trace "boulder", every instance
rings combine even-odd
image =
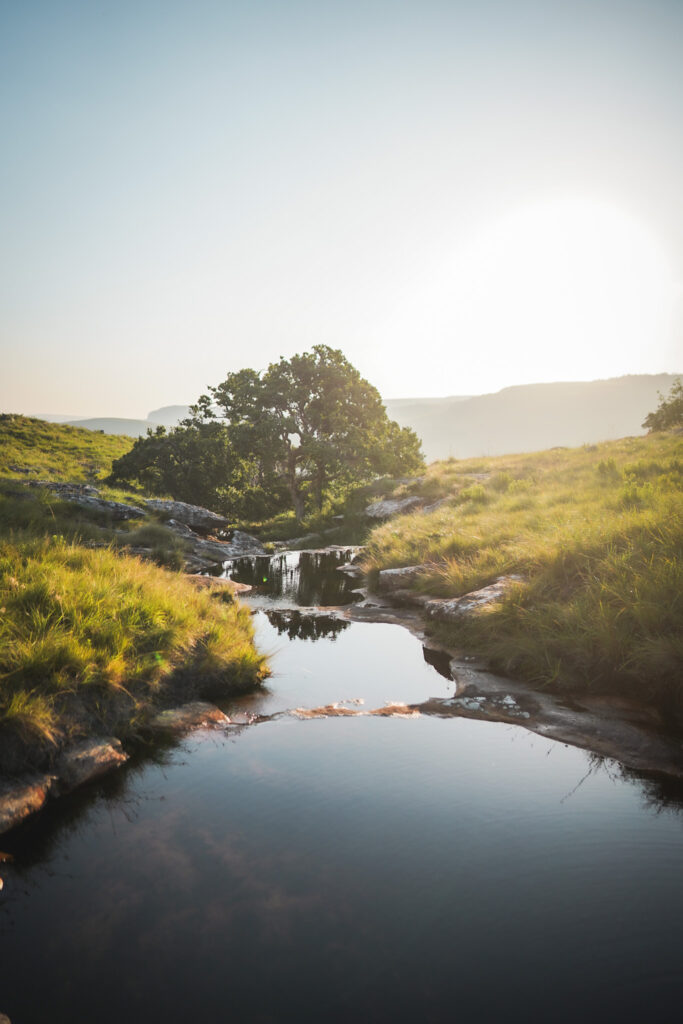
[[[490,585],[457,598],[447,599],[432,598],[424,602],[423,606],[426,613],[429,617],[440,620],[453,620],[472,615],[490,606],[503,600],[512,587],[522,582],[522,577],[514,575],[500,577]]]
[[[220,727],[230,724],[230,719],[216,706],[208,702],[197,701],[188,703],[177,708],[165,710],[156,715],[148,725],[152,730],[173,733],[183,733],[197,728]]]
[[[390,569],[380,570],[378,576],[377,589],[382,592],[392,592],[404,589],[410,586],[412,582],[424,572],[426,568],[423,564]]]
[[[129,758],[122,750],[120,741],[115,738],[99,738],[85,740],[64,752],[57,761],[56,769],[59,779],[59,787],[62,792],[69,792],[79,786],[125,763]]]
[[[54,775],[44,775],[28,776],[12,783],[5,784],[0,791],[0,833],[7,831],[17,825],[31,814],[41,809],[44,805],[56,780]]]
[[[371,520],[382,520],[416,510],[424,505],[424,499],[416,496],[409,496],[400,498],[387,498],[372,503],[365,508],[364,515]]]
[[[200,533],[206,535],[224,529],[228,526],[228,520],[221,516],[205,508],[178,501],[155,499],[147,499],[145,503],[150,510],[190,527]]]
[[[103,514],[116,521],[122,521],[140,518],[147,515],[146,511],[139,507],[128,504],[99,497],[99,491],[94,486],[75,483],[59,483],[48,481],[36,481],[30,483],[29,486],[38,486],[54,492],[60,499]]]

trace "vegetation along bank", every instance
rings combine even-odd
[[[431,464],[423,476],[387,492],[386,497],[415,498],[422,507],[377,526],[370,535],[364,566],[376,588],[401,578],[397,601],[420,601],[424,595],[455,599],[505,578],[501,598],[458,616],[457,604],[434,618],[432,629],[444,643],[483,657],[493,669],[546,688],[625,696],[660,709],[667,721],[683,720],[683,439],[677,434],[655,434],[580,448]],[[412,566],[414,570],[384,577],[382,570]]]
[[[204,696],[224,696],[258,684],[266,672],[264,658],[255,651],[249,612],[237,604],[227,589],[198,589],[184,573],[129,554],[128,542],[139,543],[143,533],[153,535],[155,557],[183,566],[182,545],[165,526],[139,509],[140,518],[118,523],[106,508],[80,508],[58,490],[28,484],[36,478],[90,481],[111,470],[111,460],[133,442],[19,417],[3,417],[0,423],[3,463],[0,469],[0,774],[8,775],[31,769],[51,769],[64,749],[87,737],[106,735],[124,740],[139,736],[158,709]],[[104,491],[105,498],[122,498],[120,494]],[[139,495],[124,495],[130,500],[142,503]]]

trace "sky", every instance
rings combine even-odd
[[[0,1],[0,411],[141,417],[161,405],[190,402],[235,370],[290,356],[321,342],[341,349],[386,398],[478,394],[520,383],[683,371],[683,2],[679,0],[479,0],[475,3],[435,0],[228,0]]]

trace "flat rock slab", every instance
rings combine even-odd
[[[424,601],[422,606],[429,617],[447,621],[469,616],[501,601],[515,585],[521,584],[522,580],[521,576],[512,575],[500,577],[492,584],[479,590],[471,592],[461,597],[450,599],[441,599],[435,598]]]
[[[182,523],[201,533],[210,533],[218,529],[223,529],[229,525],[227,519],[211,511],[199,506],[195,506],[184,502],[158,499],[148,499],[145,503],[150,510],[173,519],[178,522]]]
[[[99,497],[99,492],[95,487],[73,483],[56,483],[48,481],[32,481],[28,486],[44,488],[53,492],[62,500],[105,514],[115,521],[122,521],[141,518],[147,515],[145,509],[120,502]]]
[[[372,503],[365,508],[364,515],[368,518],[374,520],[382,520],[390,518],[394,516],[404,514],[422,508],[425,503],[424,499],[416,496],[409,496],[400,498],[389,498],[377,501]]]
[[[67,792],[120,766],[128,760],[128,755],[123,752],[120,741],[112,737],[86,740],[67,750],[58,759],[56,769],[59,780],[59,788],[61,792]]]
[[[27,777],[14,783],[5,784],[0,791],[0,834],[14,827],[30,815],[41,809],[44,805],[56,780],[54,775],[45,774]]]
[[[223,727],[230,724],[230,719],[216,706],[208,702],[194,701],[176,708],[163,711],[156,715],[149,724],[150,729],[178,734],[200,728],[215,727]]]

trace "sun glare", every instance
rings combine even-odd
[[[642,226],[621,212],[602,204],[568,200],[543,203],[519,210],[481,234],[469,252],[463,254],[457,267],[455,303],[459,332],[481,351],[492,351],[510,368],[521,365],[523,379],[560,379],[569,377],[593,377],[637,370],[649,346],[665,344],[674,293],[672,277],[662,250]]]
[[[494,390],[512,383],[608,377],[626,373],[651,372],[652,354],[662,352],[661,370],[666,370],[664,354],[670,347],[671,320],[677,292],[667,258],[655,239],[637,220],[604,203],[567,199],[538,203],[519,209],[480,231],[432,279],[401,314],[400,329],[404,336],[423,337],[426,350],[432,344],[439,363],[453,378],[451,389],[473,393]]]

